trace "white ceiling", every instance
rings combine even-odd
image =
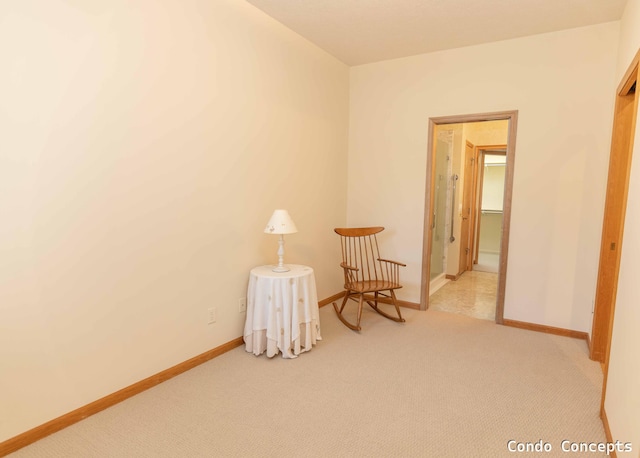
[[[356,65],[436,51],[584,26],[618,20],[622,15],[626,0],[245,0],[349,65]]]

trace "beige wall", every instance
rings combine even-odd
[[[180,1],[163,0],[90,2],[51,0],[22,0],[2,4],[0,19],[0,100],[0,216],[0,442],[242,335],[244,316],[238,312],[238,298],[245,296],[250,267],[276,261],[277,239],[261,232],[274,208],[288,208],[300,232],[287,237],[285,261],[314,266],[320,299],[342,289],[338,241],[331,229],[346,223],[346,165],[349,69],[242,0]],[[217,306],[217,323],[207,326],[207,308]]]
[[[605,409],[613,438],[625,442],[633,442],[634,455],[640,453],[640,364],[638,353],[640,346],[640,286],[638,279],[640,266],[640,124],[636,124],[635,149],[632,164],[619,277],[605,405]],[[640,0],[629,0],[621,23],[620,58],[618,62],[618,82],[622,77],[640,47]]]
[[[488,161],[485,160],[485,166],[483,172],[481,209],[498,211],[501,213],[482,213],[481,216],[479,240],[479,251],[500,254],[501,235],[503,216],[502,212],[503,208],[505,176],[505,165],[499,165],[487,166]],[[504,159],[504,156],[492,156]],[[486,159],[492,158],[488,155]]]
[[[640,1],[636,0],[627,0],[623,16],[620,21],[620,35],[617,65],[617,76],[616,81],[619,82],[628,68],[632,60],[637,53],[640,46],[640,27],[638,27],[638,23],[640,16]]]
[[[507,276],[505,318],[582,331],[590,331],[592,300],[594,296],[608,153],[610,143],[618,32],[618,22],[358,66],[351,69],[348,206],[348,223],[352,225],[379,224],[388,228],[386,240],[388,256],[408,263],[403,279],[405,286],[399,295],[402,299],[418,302],[420,294],[428,121],[430,117],[510,110],[519,110],[509,261]]]
[[[506,165],[489,165],[485,162],[482,185],[482,196],[481,209],[486,210],[494,210],[503,211],[504,190]]]
[[[481,216],[481,225],[478,243],[479,252],[498,254],[500,253],[501,234],[501,230],[503,219],[502,213],[483,213]]]

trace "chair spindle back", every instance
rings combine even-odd
[[[363,303],[367,303],[373,310],[387,318],[399,322],[404,322],[397,301],[394,290],[402,287],[399,281],[399,268],[406,265],[399,262],[381,258],[380,256],[376,234],[384,230],[384,227],[367,227],[363,228],[337,228],[333,230],[341,236],[342,261],[341,265],[343,269],[345,282],[345,294],[340,308],[334,301],[334,308],[340,320],[349,328],[359,331],[362,312]],[[355,325],[342,315],[346,304],[350,299],[358,302],[357,318]],[[392,315],[382,310],[379,305],[386,300],[393,305],[397,315]]]
[[[342,258],[344,264],[357,270],[345,269],[345,283],[351,283],[361,281],[393,281],[393,273],[389,266],[383,266],[379,260],[380,256],[376,234],[385,229],[382,227],[374,227],[370,228],[338,228],[334,230],[341,236]]]

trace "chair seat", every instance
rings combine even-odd
[[[403,287],[399,284],[394,282],[387,281],[373,280],[366,280],[364,281],[352,282],[345,284],[345,289],[356,292],[361,293],[380,291],[396,289]]]

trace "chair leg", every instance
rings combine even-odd
[[[400,310],[395,295],[394,290],[389,290],[391,295],[392,302],[396,309],[397,317],[389,314],[385,312],[378,307],[378,303],[377,298],[378,297],[374,298],[374,302],[368,301],[367,302],[376,312],[385,317],[391,320],[398,322],[405,322],[405,319],[402,318]],[[376,295],[377,297],[377,292]]]
[[[349,292],[345,292],[345,293],[340,309],[340,313],[341,315],[343,311],[348,300],[350,296]]]
[[[361,329],[360,324],[363,306],[364,297],[364,293],[361,293],[360,295],[358,307],[357,322],[356,326],[359,331]]]
[[[395,295],[394,290],[390,290],[391,295],[393,303],[397,312],[398,316],[400,322],[405,322],[405,319],[402,318],[399,306],[398,305],[397,300]]]
[[[356,331],[360,331],[361,329],[360,325],[360,321],[362,309],[362,294],[360,300],[357,320],[357,324],[355,325],[346,320],[342,314],[342,312],[348,300],[351,296],[351,293],[348,291],[346,291],[341,307],[339,309],[335,301],[332,303],[338,317],[342,323],[349,328]]]
[[[354,296],[356,296],[349,291],[346,292],[340,307],[339,308],[336,302],[332,303],[339,319],[349,328],[353,330],[360,331],[361,327],[360,325],[362,313],[363,305],[365,301],[379,314],[393,321],[400,322],[405,322],[401,314],[394,291],[390,289],[390,295],[397,314],[397,316],[391,315],[381,310],[378,306],[378,292],[374,292],[374,298],[373,302],[365,299],[364,293],[357,293],[359,297],[358,301],[357,320],[355,325],[346,320],[343,315],[343,311],[348,300],[351,299],[355,300]]]

